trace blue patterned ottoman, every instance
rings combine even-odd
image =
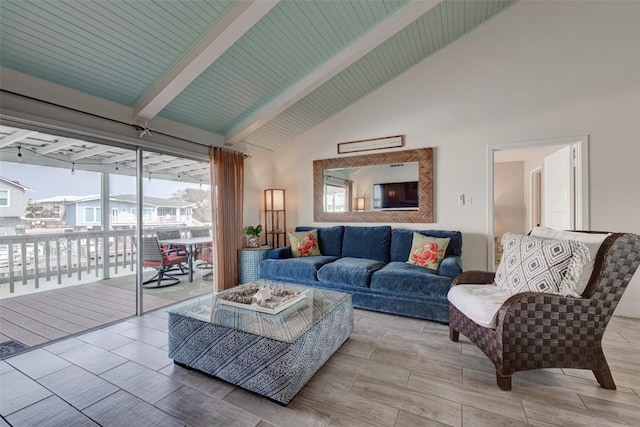
[[[350,294],[316,288],[310,288],[278,282],[260,280],[254,283],[307,291],[307,297],[277,314],[270,314],[221,304],[215,296],[202,298],[169,312],[169,356],[176,363],[208,373],[233,384],[267,397],[282,404],[288,404],[314,374],[349,337],[353,329],[353,308]]]

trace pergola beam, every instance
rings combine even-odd
[[[28,130],[20,130],[16,132],[3,138],[0,142],[0,148],[7,147],[14,143],[20,142],[22,140],[36,133],[36,132]]]
[[[72,154],[69,159],[71,161],[76,161],[85,158],[100,154],[107,152],[113,148],[109,146],[100,146],[85,150],[84,151]]]
[[[257,0],[255,1],[240,1],[226,14],[222,18],[214,27],[197,42],[191,50],[184,55],[180,61],[165,74],[134,107],[134,122],[143,123],[152,119],[214,62],[276,5],[277,1]]]
[[[126,161],[133,160],[136,158],[136,153],[135,151],[131,151],[126,153],[108,158],[103,159],[101,163],[104,164],[109,164],[118,162],[122,162]]]
[[[181,160],[176,160],[168,162],[163,163],[159,165],[147,168],[148,171],[154,172],[178,167],[186,165],[192,165],[199,162],[192,160],[179,159]]]
[[[264,107],[242,121],[225,135],[225,145],[232,145],[240,141],[281,113],[334,77],[391,37],[413,22],[428,11],[437,5],[440,1],[413,0],[376,26],[356,41],[299,82],[288,89]]]
[[[52,153],[53,152],[67,148],[75,144],[80,144],[84,142],[75,139],[67,138],[61,138],[56,142],[52,144],[48,145],[44,147],[40,147],[35,149],[35,153],[43,155]]]
[[[204,164],[204,165],[199,167],[185,166],[176,168],[170,172],[173,173],[190,172],[197,173],[198,170],[209,170],[209,166],[208,164]]]

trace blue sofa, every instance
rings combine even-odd
[[[353,307],[420,318],[445,323],[449,322],[447,294],[453,279],[462,272],[462,235],[459,231],[393,229],[388,226],[361,227],[357,226],[337,226],[324,228],[312,227],[297,227],[296,231],[318,230],[318,242],[321,256],[292,258],[290,246],[269,251],[267,259],[261,262],[259,269],[260,278],[283,281],[320,287],[352,293]],[[451,239],[438,271],[431,270],[407,263],[411,249],[414,231],[434,237]]]

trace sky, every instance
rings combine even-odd
[[[5,162],[0,162],[0,176],[11,181],[18,181],[23,185],[30,188],[26,193],[26,200],[37,200],[57,196],[70,195],[75,196],[96,195],[100,194],[100,173],[77,170],[73,176],[69,168],[56,168],[19,163]],[[145,178],[143,182],[143,192],[145,196],[164,198],[168,198],[178,190],[189,188],[198,188],[199,184],[163,180],[152,177],[151,181]],[[135,183],[135,177],[122,175],[110,175],[110,194],[135,194],[136,190]]]

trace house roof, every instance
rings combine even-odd
[[[168,199],[143,196],[143,204],[147,206],[160,207],[170,207],[183,208],[195,206],[197,204],[177,199]],[[130,194],[125,195],[111,195],[109,198],[110,201],[118,201],[132,203],[136,203],[136,195]],[[100,195],[90,195],[81,197],[69,202],[72,203],[100,200]]]
[[[0,177],[0,181],[4,182],[11,185],[18,187],[25,191],[30,190],[30,188],[23,185],[18,181],[10,180],[6,178],[2,177]]]
[[[88,196],[76,196],[66,195],[68,196],[61,195],[63,196],[55,196],[47,198],[35,200],[31,200],[28,204],[37,203],[45,203],[66,202],[72,202],[86,198]]]
[[[84,95],[111,102],[114,108],[100,112],[105,118],[141,124],[151,129],[162,119],[180,138],[184,129],[197,129],[219,137],[214,144],[235,146],[247,144],[273,151],[350,105],[395,77],[454,42],[508,7],[516,1],[418,1],[396,0],[357,1],[344,0],[262,1],[118,1],[53,0],[49,1],[0,1],[0,63],[3,75],[2,89],[15,93],[30,94],[29,79],[16,79],[15,75],[35,78],[50,84],[50,89],[34,94],[40,99],[84,111],[88,108]],[[33,143],[35,149],[43,151],[73,148],[69,156],[113,162],[116,158],[130,160],[122,151],[65,139],[52,141],[38,140],[38,134],[5,132],[0,139],[1,147]]]
[[[158,207],[191,207],[197,205],[194,203],[188,202],[178,199],[168,199],[143,196],[143,204]],[[118,201],[122,201],[136,203],[136,195],[132,194],[127,195],[115,195],[110,197],[110,200]]]

